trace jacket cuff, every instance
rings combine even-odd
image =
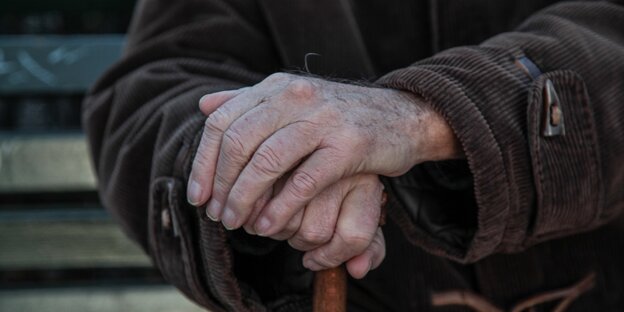
[[[440,66],[419,65],[410,67],[393,72],[381,78],[378,82],[387,87],[410,91],[419,95],[431,104],[433,108],[445,118],[455,133],[463,149],[474,180],[474,195],[479,210],[476,231],[467,249],[463,250],[451,247],[433,237],[425,238],[413,228],[407,236],[418,240],[417,244],[436,254],[449,257],[462,262],[473,261],[484,255],[492,253],[502,241],[506,220],[509,213],[509,184],[500,145],[496,139],[488,122],[475,102],[481,100],[472,97],[466,89],[488,84],[488,81],[473,81],[474,86],[466,86],[451,77],[440,72]],[[403,229],[412,227],[403,222]]]
[[[593,112],[586,86],[582,79],[577,73],[567,70],[558,70],[541,75],[533,83],[529,92],[529,105],[527,110],[528,122],[528,138],[536,195],[536,206],[531,231],[523,244],[528,246],[542,241],[593,229],[614,217],[613,212],[605,209],[605,197],[596,125]]]
[[[184,188],[180,179],[170,177],[162,177],[154,180],[150,191],[151,195],[148,225],[149,233],[149,250],[155,264],[160,270],[166,280],[173,284],[188,297],[204,307],[214,311],[222,311],[224,306],[239,311],[264,310],[257,297],[250,293],[246,293],[234,275],[233,264],[233,251],[229,245],[227,236],[224,229],[217,223],[210,221],[203,213],[187,204],[184,195]]]
[[[166,161],[173,164],[170,174],[154,178],[150,190],[151,197],[149,205],[148,244],[150,253],[166,280],[173,284],[189,298],[212,311],[286,311],[295,307],[309,307],[311,303],[307,291],[310,287],[312,273],[302,266],[302,253],[293,251],[288,244],[270,239],[249,235],[242,230],[234,231],[227,231],[220,222],[214,222],[208,218],[203,207],[196,208],[186,202],[186,187],[203,129],[193,130],[203,125],[204,116],[200,115],[187,124],[187,131],[176,155]]]
[[[475,235],[464,245],[450,244],[447,240],[427,232],[413,222],[406,222],[405,208],[395,214],[410,240],[432,253],[463,262],[472,262],[496,252],[510,252],[519,251],[539,241],[595,227],[600,216],[596,204],[600,202],[599,168],[597,151],[595,147],[596,133],[586,91],[580,77],[564,71],[542,74],[518,65],[518,60],[526,57],[519,51],[508,51],[503,49],[478,47],[464,47],[449,50],[405,68],[389,73],[378,81],[383,86],[412,92],[424,98],[451,126],[462,146],[474,181],[474,198],[477,208]],[[568,132],[566,136],[548,137],[543,135],[543,92],[547,80],[553,82],[555,91],[559,93]],[[408,192],[400,191],[395,194],[395,204],[403,207],[410,201]],[[572,167],[579,162],[591,164],[582,170]],[[558,159],[565,154],[566,159]],[[588,194],[586,189],[596,194]],[[583,204],[573,204],[575,200]]]
[[[234,268],[235,255],[230,236],[220,223],[211,221],[206,215],[203,208],[199,208],[189,205],[186,198],[186,187],[192,164],[201,136],[204,117],[198,113],[188,119],[184,127],[177,132],[182,137],[173,145],[156,155],[155,160],[162,164],[167,164],[157,177],[152,178],[150,189],[150,196],[148,216],[148,250],[155,264],[160,270],[166,280],[177,287],[183,294],[200,305],[212,311],[234,310],[239,311],[265,311],[264,306],[256,293],[237,278]]]

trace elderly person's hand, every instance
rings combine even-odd
[[[376,175],[366,174],[360,174],[340,180],[327,188],[311,200],[304,209],[299,211],[288,223],[283,230],[269,237],[279,240],[287,240],[290,245],[298,250],[305,251],[303,262],[306,267],[312,270],[317,270],[334,267],[346,262],[346,267],[352,277],[357,278],[364,277],[370,270],[379,266],[385,256],[385,243],[382,231],[379,227],[380,213],[380,208],[383,204],[382,200],[383,186]],[[253,226],[258,215],[271,197],[274,192],[279,192],[289,178],[287,174],[278,180],[274,186],[254,206],[254,210],[244,226],[247,231],[253,234]]]
[[[313,210],[314,200],[343,179],[361,174],[368,179],[375,174],[396,176],[404,173],[417,163],[454,157],[459,151],[455,138],[447,123],[420,99],[408,93],[390,89],[363,87],[280,73],[272,75],[253,87],[210,94],[200,99],[200,108],[207,114],[212,112],[207,119],[201,143],[194,161],[188,188],[188,200],[195,205],[202,205],[211,197],[206,213],[214,220],[221,220],[226,228],[233,229],[247,224],[246,229],[260,235],[272,237],[279,233],[295,231],[291,244],[304,250],[302,246],[315,245],[311,234],[296,236],[308,212]],[[311,268],[323,268],[331,262],[322,259],[343,259],[339,254],[354,241],[353,237],[338,237],[344,241],[329,254],[308,258],[305,264]],[[259,210],[253,208],[282,176],[288,177],[282,189]],[[336,224],[336,229],[326,228],[334,237],[357,230],[362,225],[352,221],[342,232],[337,230],[348,225]],[[310,221],[312,225],[321,224],[323,218],[332,219],[318,212]],[[369,222],[378,222],[378,213],[368,215]],[[367,236],[371,242],[377,229],[376,225]],[[315,260],[322,267],[315,267],[310,259]],[[365,241],[358,234],[356,240]]]

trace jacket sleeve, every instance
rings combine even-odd
[[[277,58],[254,1],[210,0],[146,0],[139,2],[129,34],[128,45],[121,61],[107,72],[91,90],[83,105],[83,122],[88,138],[98,178],[100,195],[104,205],[114,216],[129,236],[139,243],[150,256],[165,278],[193,300],[212,311],[228,310],[243,311],[264,309],[264,301],[277,291],[268,282],[287,284],[275,277],[270,279],[264,275],[276,274],[273,269],[285,272],[285,262],[273,264],[267,260],[250,258],[261,272],[242,272],[248,267],[244,253],[237,257],[233,247],[236,234],[228,233],[217,223],[208,220],[203,213],[186,203],[185,189],[193,157],[202,132],[205,118],[198,110],[198,100],[203,94],[255,84],[278,68]],[[264,293],[257,293],[258,285],[265,285]],[[278,247],[270,252],[287,252]],[[240,280],[241,275],[255,280]]]
[[[476,46],[454,48],[385,75],[378,82],[384,86],[411,91],[424,97],[449,123],[458,137],[466,156],[466,161],[442,165],[453,169],[432,170],[449,179],[444,173],[457,173],[463,165],[469,174],[456,176],[458,182],[468,176],[473,178],[467,185],[473,206],[450,199],[428,202],[419,197],[421,185],[428,185],[423,176],[431,178],[431,164],[419,166],[405,176],[387,179],[394,204],[405,208],[391,210],[409,238],[432,253],[463,262],[472,262],[497,252],[517,252],[542,241],[591,230],[612,220],[624,207],[624,102],[624,7],[620,4],[604,2],[564,2],[534,14],[513,32],[500,34]],[[447,220],[450,214],[466,215],[469,211],[473,220],[455,220],[454,226],[436,227],[434,221]],[[462,186],[450,191],[463,197]]]

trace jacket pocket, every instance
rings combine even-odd
[[[529,94],[528,117],[528,134],[534,182],[536,187],[536,209],[533,215],[531,242],[565,235],[590,229],[598,225],[603,203],[599,151],[594,117],[589,97],[584,83],[581,77],[573,71],[554,71],[540,76],[535,80]]]
[[[166,280],[173,284],[187,296],[207,308],[218,310],[205,288],[198,265],[198,252],[193,243],[193,233],[197,233],[197,221],[192,217],[196,214],[181,210],[186,207],[180,201],[185,199],[182,193],[183,189],[180,180],[170,177],[162,177],[154,180],[150,191],[151,197],[148,226],[149,236],[149,246],[152,257]]]

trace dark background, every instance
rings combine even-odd
[[[200,309],[167,284],[140,249],[126,238],[99,202],[96,191],[96,184],[80,122],[80,108],[83,97],[88,88],[120,55],[135,1],[120,0],[1,0],[0,5],[0,311],[196,311]]]

